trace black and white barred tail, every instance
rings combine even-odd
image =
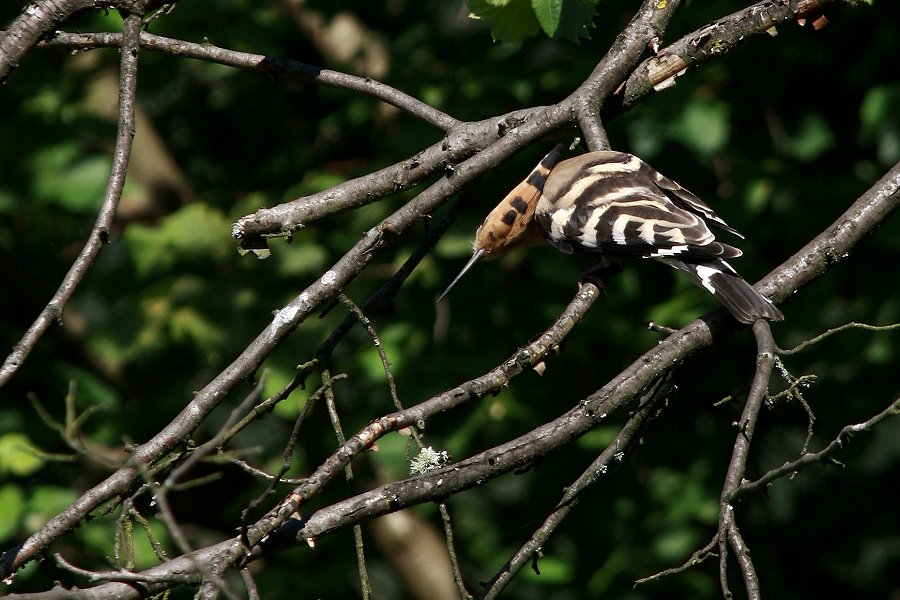
[[[728,263],[720,259],[702,263],[688,263],[671,259],[658,259],[684,272],[696,283],[713,294],[728,311],[739,321],[746,324],[751,324],[760,319],[766,319],[772,321],[781,321],[784,317],[780,310],[767,298],[763,296],[737,273]]]

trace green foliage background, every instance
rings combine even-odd
[[[191,191],[151,214],[118,221],[108,244],[62,317],[0,396],[0,546],[17,544],[109,471],[76,458],[26,399],[30,393],[58,422],[64,419],[64,398],[75,381],[77,410],[99,410],[83,425],[86,438],[112,448],[149,439],[256,336],[277,309],[299,292],[414,190],[297,232],[290,246],[277,240],[267,261],[237,256],[229,224],[258,207],[284,202],[398,161],[441,139],[439,131],[366,97],[309,83],[284,81],[142,50],[138,99]],[[800,249],[900,158],[900,86],[896,66],[900,8],[887,1],[829,12],[830,24],[819,32],[793,25],[703,66],[607,125],[613,148],[634,152],[699,195],[747,237],[738,270],[754,281]],[[633,590],[633,580],[682,562],[711,538],[740,403],[713,404],[728,395],[742,401],[754,365],[752,336],[743,332],[679,368],[668,408],[609,486],[590,494],[544,550],[540,575],[523,571],[508,592],[513,598],[711,598],[719,595],[715,562]],[[84,241],[103,195],[116,123],[97,114],[89,93],[97,76],[117,70],[118,52],[103,49],[76,55],[43,48],[30,53],[0,92],[0,270],[0,341],[11,348],[50,298]],[[535,146],[482,179],[460,219],[399,293],[391,313],[374,321],[407,406],[491,368],[549,324],[571,297],[584,263],[539,247],[479,266],[451,294],[447,327],[438,326],[434,299],[468,256],[472,234],[487,211],[547,150]],[[855,438],[839,458],[847,466],[811,469],[740,505],[738,515],[765,589],[780,598],[893,597],[900,593],[899,425],[890,421],[873,434]],[[387,49],[386,82],[464,120],[563,99],[586,77],[630,15],[635,3],[603,1],[589,37],[578,44],[536,36],[519,45],[493,43],[488,22],[471,20],[462,2],[306,3],[329,20],[340,10],[354,14]],[[459,458],[500,443],[566,411],[661,338],[643,327],[649,319],[677,328],[715,306],[715,302],[665,267],[637,262],[625,268],[541,377],[525,373],[502,393],[428,423],[427,441]],[[525,474],[507,476],[450,500],[464,574],[473,590],[501,566],[616,431],[611,426],[597,429]],[[792,374],[819,376],[804,395],[817,415],[812,450],[830,441],[842,425],[867,419],[897,396],[898,333],[848,331],[785,361]],[[850,320],[881,324],[900,322],[897,264],[900,253],[900,226],[895,216],[850,256],[784,306],[786,321],[773,327],[777,342],[785,348]],[[154,33],[347,70],[300,34],[285,3],[185,2],[150,26]],[[286,584],[300,597],[340,597],[357,592],[352,536],[345,532],[269,561],[255,575],[264,597],[277,597]],[[335,355],[335,370],[350,376],[336,388],[346,433],[393,409],[381,365],[364,331],[356,329]],[[235,468],[225,467],[225,477],[173,498],[179,516],[201,540],[231,536],[241,509],[264,486]],[[750,471],[758,475],[797,456],[807,429],[806,412],[796,403],[779,403],[761,416]],[[284,384],[347,313],[339,304],[320,319],[310,319],[266,362],[268,392]],[[235,441],[251,462],[272,471],[306,392],[299,392]],[[111,549],[112,520],[96,519],[56,546],[81,566],[102,566]],[[412,231],[345,290],[358,303],[379,286],[422,240],[425,227]],[[335,446],[325,412],[318,409],[299,446],[295,475],[305,474]],[[390,435],[360,466],[362,482],[405,474],[404,440]],[[687,2],[668,28],[667,42],[743,6],[741,2]],[[400,598],[405,593],[377,551],[369,548],[377,597]],[[20,574],[15,590],[46,589],[55,577],[74,584],[70,575],[32,564]],[[90,12],[65,27],[69,31],[120,30],[117,13]],[[243,386],[197,438],[211,435],[250,386]],[[126,186],[126,200],[155,192],[134,175]],[[148,543],[136,547],[138,566],[155,563]],[[3,3],[0,16],[8,24],[22,4]],[[154,531],[172,552],[163,528],[152,519]],[[322,501],[347,494],[337,483]],[[437,523],[433,506],[418,511]]]

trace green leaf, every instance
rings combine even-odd
[[[788,155],[797,160],[805,162],[813,161],[833,146],[836,142],[836,137],[826,119],[821,114],[813,113],[804,116],[796,132],[788,137],[783,144],[783,148]]]
[[[502,3],[495,0],[469,0],[468,5],[471,19],[483,19],[491,23],[491,34],[494,40],[508,43],[519,44],[526,38],[537,34],[540,27],[534,11],[529,0],[509,0]]]
[[[14,484],[5,484],[0,489],[0,542],[5,541],[15,533],[18,527],[18,523],[24,511],[24,496],[19,486]]]
[[[27,500],[25,527],[30,533],[36,531],[45,525],[49,520],[74,502],[78,495],[74,489],[56,486],[38,486],[32,490]]]
[[[673,136],[686,146],[701,155],[712,155],[722,150],[727,143],[730,135],[730,112],[729,107],[726,103],[697,99],[693,99],[686,106],[680,117],[672,125],[670,131]]]
[[[108,157],[87,155],[74,143],[67,142],[47,147],[35,153],[31,161],[31,165],[34,172],[34,194],[46,202],[57,205],[74,212],[93,212],[100,206],[104,195],[111,162]]]
[[[563,4],[563,0],[531,0],[532,7],[539,23],[544,32],[550,37],[555,37],[560,24],[560,20]]]
[[[10,433],[0,436],[0,474],[12,474],[18,476],[26,476],[40,469],[44,461],[38,456],[39,450],[34,446],[26,435],[19,433]]]
[[[124,240],[129,249],[138,276],[144,277],[169,270],[180,261],[203,263],[212,263],[224,258],[232,248],[230,229],[230,223],[221,212],[202,203],[195,203],[186,206],[164,219],[160,226],[152,227],[134,225],[129,227],[124,236]]]
[[[548,36],[555,39],[566,39],[576,42],[583,38],[589,37],[589,32],[596,9],[596,0],[531,0],[532,8],[541,27]]]
[[[866,94],[861,104],[859,112],[861,127],[861,138],[867,142],[874,141],[877,145],[877,155],[880,162],[886,165],[895,163],[900,157],[900,107],[900,84],[893,83],[873,87]]]

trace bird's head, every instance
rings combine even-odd
[[[481,259],[494,257],[517,247],[543,243],[543,238],[534,221],[534,213],[545,183],[562,150],[562,145],[558,145],[546,155],[528,177],[519,184],[490,212],[476,232],[474,243],[474,253],[468,262],[439,298],[439,303],[462,277],[467,272]]]

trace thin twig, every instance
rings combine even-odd
[[[102,248],[108,241],[109,230],[121,197],[132,147],[135,125],[135,100],[137,85],[138,53],[141,18],[131,19],[126,17],[120,37],[122,48],[120,63],[118,125],[111,169],[104,197],[90,236],[56,292],[37,318],[17,344],[0,369],[0,387],[7,383],[18,370],[51,324],[62,320],[63,310],[83,279]],[[0,81],[5,75],[0,67]]]
[[[297,367],[297,373],[288,384],[271,397],[253,406],[247,414],[225,432],[220,441],[220,449],[248,425],[253,421],[272,410],[278,403],[288,398],[292,392],[298,388],[304,389],[305,380],[308,375],[318,364],[318,360],[314,359]]]
[[[786,463],[780,467],[771,470],[755,481],[744,481],[732,492],[732,498],[735,502],[751,493],[763,491],[776,480],[797,472],[812,464],[823,464],[835,454],[844,447],[845,441],[850,439],[854,434],[872,431],[874,427],[886,419],[900,415],[900,399],[897,399],[882,411],[864,422],[844,426],[833,441],[820,451],[813,453],[806,453],[798,459]]]
[[[157,559],[163,562],[168,559],[167,555],[161,544],[152,530],[150,522],[139,512],[132,505],[128,509],[128,515],[140,524],[145,533]],[[123,515],[125,511],[125,507],[123,505]]]
[[[646,583],[658,580],[668,576],[680,573],[688,569],[703,563],[709,558],[719,556],[716,552],[712,551],[718,546],[718,533],[716,533],[707,545],[702,548],[695,551],[688,560],[681,565],[676,567],[669,568],[644,578],[637,579],[634,584],[634,587]]]
[[[877,332],[891,331],[900,328],[900,323],[895,323],[881,326],[877,326],[863,323],[854,322],[850,322],[828,330],[821,334],[803,342],[790,349],[786,349],[776,348],[776,352],[781,356],[789,356],[803,351],[809,347],[820,342],[837,333],[843,332],[848,329],[860,329]]]
[[[226,49],[206,43],[199,44],[141,32],[140,44],[145,50],[165,52],[174,56],[202,60],[242,69],[260,72],[275,76],[293,77],[371,96],[396,107],[446,132],[459,124],[457,120],[443,112],[397,89],[366,77],[360,77],[307,64],[290,58],[268,56]],[[99,48],[116,48],[121,46],[122,36],[116,33],[69,33],[58,31],[43,43],[49,47],[56,46],[80,50],[87,50]]]
[[[264,389],[268,374],[267,369],[248,395],[230,412],[229,416],[216,434],[208,441],[192,450],[183,462],[172,470],[162,485],[168,489],[173,489],[181,477],[197,464],[201,460],[216,449],[221,447],[232,428],[251,407],[257,405]]]
[[[402,411],[404,407],[401,403],[398,395],[396,385],[390,368],[391,364],[387,356],[377,333],[368,318],[358,306],[348,297],[343,293],[338,296],[340,301],[344,304],[359,321],[367,331],[380,358],[384,372],[385,372],[391,396],[395,407],[398,411]],[[416,427],[412,426],[408,428],[420,451],[424,447],[424,443]],[[346,440],[341,440],[342,445]]]
[[[297,477],[297,479],[281,477],[277,477],[253,466],[242,460],[225,455],[221,455],[227,460],[229,464],[234,464],[249,474],[267,481],[274,481],[278,484],[296,485],[304,480]]]
[[[159,516],[182,555],[193,557],[193,549],[177,520],[168,501],[167,488],[154,482],[150,473],[146,468],[140,468],[142,474],[152,493],[154,502],[158,510]],[[202,575],[203,581],[212,583],[231,600],[238,600],[237,594],[231,590],[226,581],[214,571],[213,565],[193,560],[194,565],[198,573]]]
[[[246,547],[250,546],[247,537],[248,520],[251,513],[273,492],[275,488],[282,480],[283,475],[289,471],[293,464],[293,449],[301,427],[317,402],[331,387],[334,382],[346,378],[346,374],[338,374],[330,378],[323,378],[323,385],[309,396],[294,424],[284,449],[282,465],[265,490],[242,511],[241,518],[241,537]]]
[[[499,597],[511,580],[523,567],[537,559],[546,543],[559,525],[567,518],[585,492],[600,482],[604,481],[622,465],[626,457],[634,448],[650,420],[656,415],[657,407],[664,391],[662,379],[658,379],[645,394],[638,409],[628,419],[614,439],[580,476],[568,487],[557,505],[531,537],[495,575],[485,587],[480,597],[484,600],[492,600]]]
[[[447,548],[453,574],[454,580],[458,588],[461,600],[471,600],[472,596],[465,587],[458,561],[455,547],[453,529],[450,515],[445,502],[440,502],[438,505],[444,527],[445,537]]]
[[[450,208],[436,225],[431,225],[426,236],[400,268],[375,292],[362,303],[360,309],[365,316],[372,317],[386,310],[392,303],[394,297],[413,271],[429,253],[453,223],[460,213],[461,205],[467,197],[468,189],[464,189],[460,194],[461,198],[452,204]],[[327,339],[317,350],[316,356],[330,355],[333,350],[359,320],[356,315],[348,315],[332,332]]]
[[[777,394],[769,396],[768,401],[770,405],[782,397],[787,397],[798,401],[804,409],[807,414],[808,419],[806,436],[802,445],[800,453],[801,455],[807,452],[814,433],[814,426],[816,418],[811,406],[806,400],[801,390],[817,380],[817,376],[813,375],[805,375],[798,377],[793,376],[788,370],[786,366],[779,356],[775,355],[774,364],[789,385],[788,389],[782,391]]]
[[[133,522],[131,511],[133,507],[134,502],[132,498],[125,498],[121,504],[121,511],[116,520],[113,549],[114,564],[123,570],[130,571],[134,569],[134,555]]]
[[[76,566],[67,561],[63,556],[58,553],[53,554],[54,561],[59,567],[74,574],[84,577],[88,581],[93,583],[111,581],[132,582],[141,584],[154,583],[196,583],[196,577],[189,574],[172,573],[155,577],[148,576],[144,573],[135,573],[127,570],[105,571],[91,571]]]
[[[343,446],[346,442],[337,410],[333,389],[328,382],[331,378],[328,360],[323,357],[321,361],[322,365],[322,386],[325,390],[324,394],[327,410],[339,445]],[[368,600],[371,595],[361,526],[356,523],[353,527],[355,549],[362,596],[364,600]],[[348,462],[344,467],[345,478],[349,489],[353,491],[353,474],[351,466]],[[354,304],[341,293],[341,298],[355,308]]]

